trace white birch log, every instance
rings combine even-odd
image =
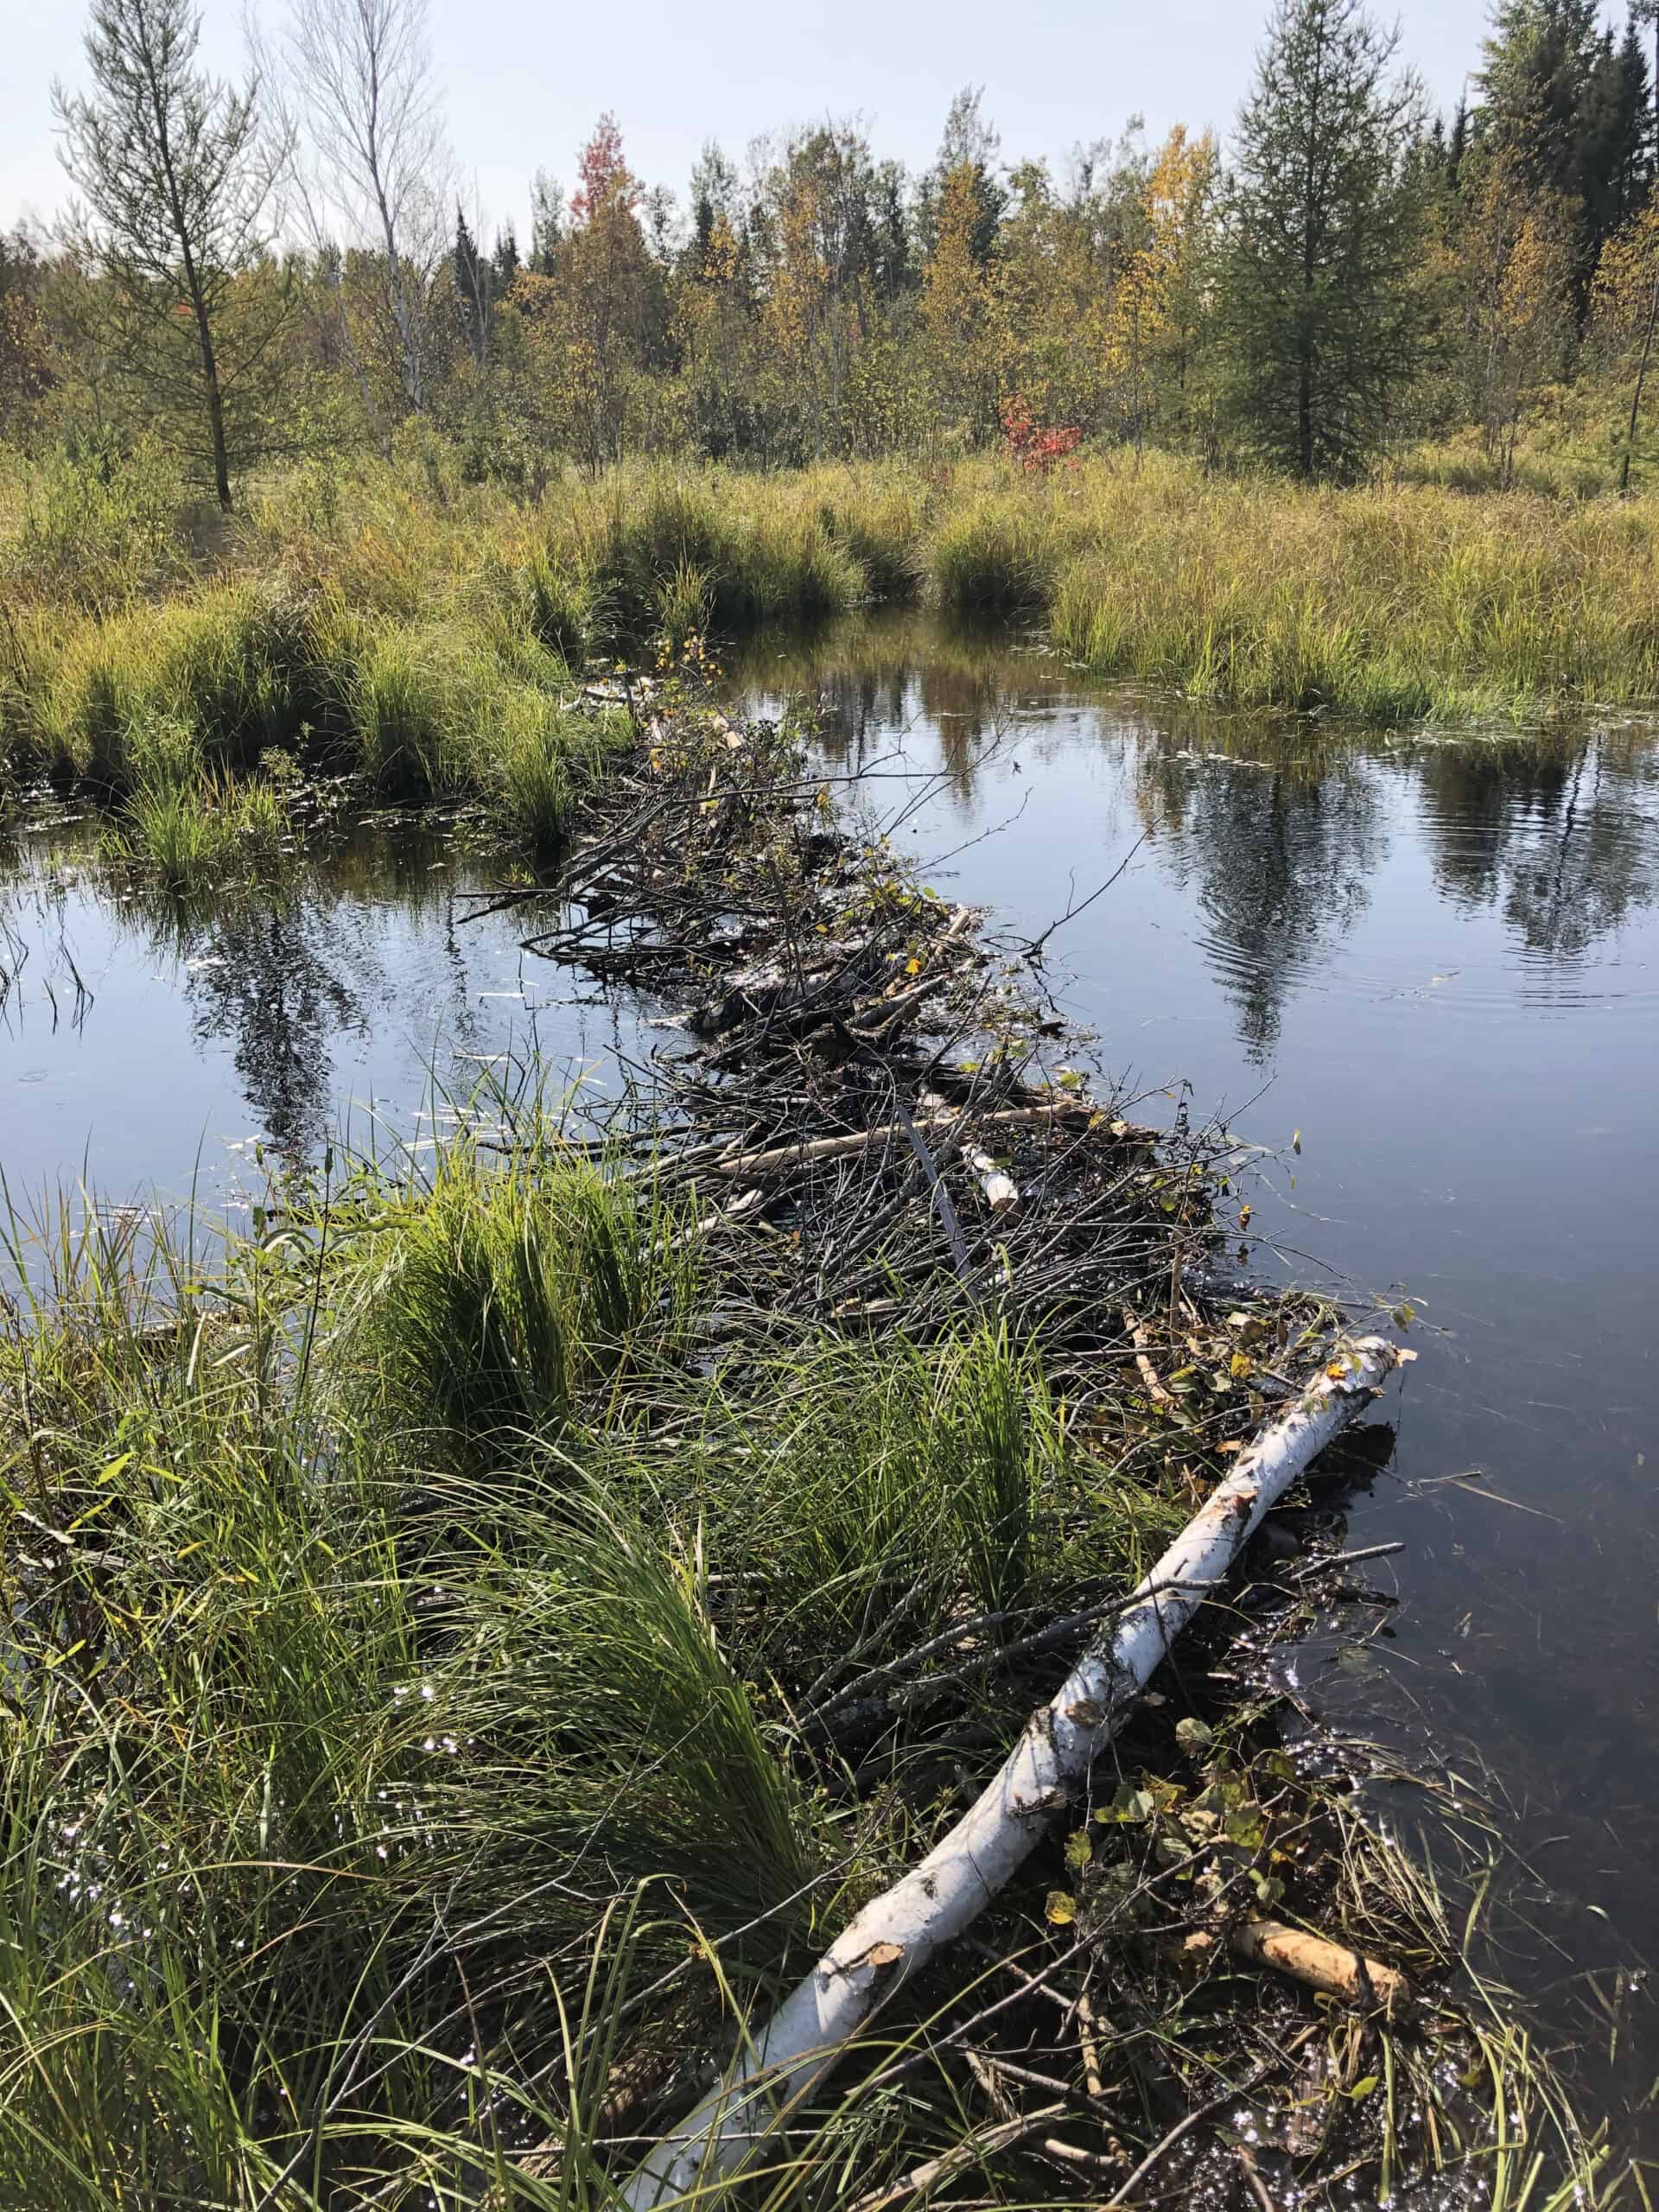
[[[775,2127],[810,2096],[874,2010],[942,1946],[958,1936],[1007,1883],[1077,1788],[1208,1592],[1220,1582],[1264,1516],[1404,1356],[1383,1338],[1357,1340],[1251,1446],[1144,1580],[1106,1643],[1088,1651],[1050,1703],[1033,1713],[1004,1764],[972,1808],[922,1862],[860,1913],[746,2048],[717,2089],[651,2152],[624,2192],[627,2206],[649,2209],[694,2196],[704,2207],[719,2183],[740,2174]]]

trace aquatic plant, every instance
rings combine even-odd
[[[137,862],[168,891],[188,893],[222,881],[231,874],[244,874],[272,866],[281,857],[288,834],[287,817],[281,796],[265,778],[239,783],[224,775],[172,772],[164,754],[125,800],[107,846],[115,858]],[[188,738],[181,734],[180,750],[188,746]]]

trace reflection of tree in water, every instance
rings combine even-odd
[[[866,764],[899,733],[931,727],[939,747],[938,772],[964,807],[971,805],[982,762],[988,747],[1009,725],[1055,703],[1057,661],[1013,652],[1006,629],[985,628],[897,610],[836,626],[821,638],[769,636],[754,643],[733,670],[741,691],[785,698],[811,716],[823,751],[837,766],[852,769]]]
[[[452,1047],[477,1042],[479,1030],[448,885],[430,873],[430,855],[443,849],[435,839],[410,836],[386,842],[361,834],[327,866],[294,884],[244,891],[151,912],[151,928],[187,969],[185,983],[197,1039],[229,1039],[251,1112],[271,1143],[287,1159],[297,1159],[322,1142],[334,1118],[334,1047],[341,1036],[368,1037],[394,993],[394,982],[363,928],[365,907],[395,907],[405,921],[446,916],[443,944],[446,988],[435,995],[431,969],[423,964],[417,1020],[433,1042],[440,1027]]]
[[[1175,734],[1149,734],[1139,760],[1137,804],[1150,840],[1162,842],[1198,880],[1199,901],[1213,925],[1210,943],[1212,964],[1239,1013],[1240,1035],[1253,1062],[1267,1062],[1278,1041],[1285,1002],[1294,981],[1349,930],[1366,902],[1366,879],[1387,848],[1376,791],[1363,763],[1353,755],[1325,749],[1300,732],[1275,739],[1253,729],[1235,751],[1263,766],[1229,765],[1221,759],[1186,757]]]
[[[279,895],[221,902],[189,929],[185,985],[197,1039],[229,1039],[251,1109],[272,1146],[288,1160],[297,1160],[322,1140],[330,1122],[332,1103],[332,1044],[343,1033],[365,1033],[368,1026],[355,994],[338,972],[340,945],[334,912],[296,897]]]
[[[1569,743],[1547,740],[1437,747],[1421,764],[1437,883],[1449,899],[1465,907],[1495,904],[1529,951],[1567,962],[1580,957],[1635,910],[1654,900],[1659,829],[1649,799],[1656,786],[1656,762],[1648,747],[1586,739]]]

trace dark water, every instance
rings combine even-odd
[[[1336,1719],[1383,1732],[1408,1764],[1450,1772],[1523,1860],[1504,1874],[1530,1925],[1505,1924],[1498,1967],[1542,1998],[1551,2028],[1583,2046],[1592,2094],[1624,2110],[1648,2101],[1659,2072],[1659,2027],[1641,1972],[1659,1948],[1659,742],[1652,728],[1612,720],[1561,736],[1358,739],[1213,718],[1090,686],[1058,659],[907,623],[844,630],[808,652],[760,649],[742,670],[757,701],[815,704],[827,757],[911,780],[872,785],[874,806],[889,818],[923,798],[898,835],[940,889],[988,906],[1033,937],[1096,887],[1141,840],[1122,880],[1050,940],[1046,967],[1061,1006],[1093,1028],[1106,1067],[1189,1103],[1266,1148],[1252,1226],[1269,1241],[1255,1263],[1415,1308],[1418,1360],[1396,1395],[1397,1452],[1351,1521],[1351,1544],[1404,1540],[1406,1554],[1371,1574],[1402,1600],[1364,1656],[1317,1645],[1299,1658],[1300,1691]]]
[[[0,846],[0,1165],[14,1202],[35,1213],[43,1197],[87,1190],[110,1201],[188,1197],[235,1209],[264,1186],[255,1150],[283,1161],[316,1154],[328,1134],[344,1128],[361,1147],[429,1147],[491,1069],[504,1080],[539,1059],[552,1090],[615,1088],[619,1052],[638,1043],[632,1016],[569,972],[521,953],[512,914],[467,922],[474,892],[497,880],[489,862],[432,825],[357,825],[292,882],[189,903],[124,893],[99,861],[96,823],[44,803],[23,810]]]
[[[1388,1736],[1406,1763],[1452,1775],[1520,1857],[1504,1878],[1529,1914],[1502,1961],[1582,2053],[1592,2096],[1625,2113],[1659,2076],[1659,2031],[1638,1975],[1659,1941],[1659,752],[1651,729],[1611,720],[1562,736],[1361,739],[1219,720],[1090,686],[1053,658],[906,623],[851,624],[808,650],[758,647],[736,672],[753,702],[811,703],[829,762],[874,772],[865,797],[928,868],[929,880],[1034,936],[1137,849],[1122,880],[1051,939],[1046,969],[1061,1005],[1097,1033],[1099,1058],[1170,1115],[1179,1091],[1261,1147],[1257,1263],[1416,1308],[1419,1359],[1396,1397],[1397,1452],[1352,1518],[1352,1544],[1403,1540],[1405,1554],[1370,1572],[1402,1599],[1360,1667],[1327,1642],[1299,1653],[1297,1689],[1314,1707]],[[520,956],[512,916],[463,926],[454,893],[491,880],[488,867],[434,834],[361,829],[285,897],[226,901],[192,918],[111,893],[84,825],[43,817],[0,849],[0,1164],[15,1193],[89,1179],[111,1198],[200,1185],[234,1205],[256,1139],[289,1154],[310,1150],[343,1116],[429,1142],[433,1074],[462,1087],[494,1055],[532,1053],[605,1088],[638,1037],[631,1017],[557,969]]]

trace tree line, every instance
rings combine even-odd
[[[92,0],[82,84],[54,91],[72,209],[51,236],[0,235],[0,437],[112,448],[143,431],[171,444],[230,506],[238,474],[271,455],[453,439],[467,473],[534,487],[572,461],[593,472],[636,450],[780,466],[831,457],[946,454],[1001,442],[1030,458],[1090,440],[1272,465],[1307,479],[1352,480],[1397,442],[1473,426],[1497,481],[1510,481],[1524,427],[1580,382],[1619,393],[1608,425],[1625,481],[1642,463],[1643,408],[1659,308],[1659,0],[1634,0],[1621,32],[1602,27],[1596,0],[1497,0],[1468,101],[1440,116],[1362,0],[1276,0],[1229,142],[1179,126],[1152,144],[1138,124],[1050,162],[1007,157],[977,87],[950,102],[936,159],[920,174],[877,156],[858,123],[830,121],[753,142],[741,167],[710,142],[680,196],[633,174],[617,120],[606,114],[576,156],[574,188],[537,175],[527,230],[489,227],[458,186],[421,0],[296,0],[234,85],[203,70],[194,0]]]

